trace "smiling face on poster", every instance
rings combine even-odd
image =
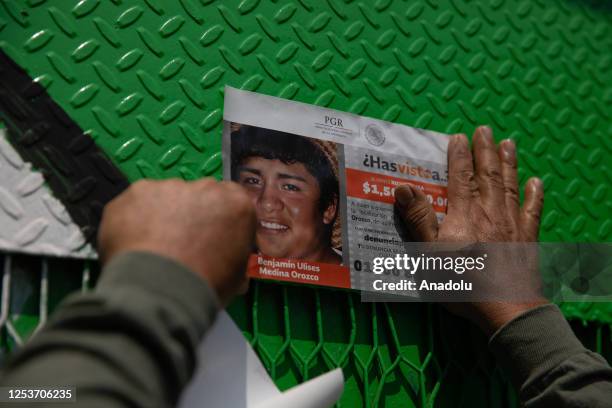
[[[232,179],[245,187],[255,206],[257,217],[256,246],[261,254],[277,258],[288,258],[341,265],[341,242],[333,239],[335,230],[338,239],[340,229],[339,216],[339,200],[338,171],[335,144],[277,131],[232,123],[231,141],[232,145]]]

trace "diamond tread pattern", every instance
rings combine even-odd
[[[0,50],[0,73],[3,79],[0,83],[0,119],[5,122],[8,128],[7,137],[20,156],[30,165],[34,165],[44,176],[55,196],[60,199],[70,215],[71,221],[79,226],[82,234],[89,243],[95,244],[98,226],[104,205],[129,185],[127,180],[94,142],[90,136],[84,132],[48,94],[42,86],[32,78],[6,54]]]
[[[72,220],[62,203],[53,196],[45,184],[43,175],[31,168],[31,164],[23,161],[18,153],[8,141],[5,134],[6,129],[0,129],[0,169],[2,176],[0,180],[0,224],[2,228],[0,232],[0,248],[13,251],[56,256],[86,258],[95,258],[95,252],[85,239],[79,228]]]

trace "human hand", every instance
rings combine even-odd
[[[513,140],[504,140],[496,147],[490,128],[482,126],[477,129],[473,138],[473,155],[465,135],[453,135],[449,143],[448,150],[449,178],[448,183],[448,210],[444,220],[439,226],[434,210],[421,191],[408,185],[400,186],[395,193],[397,210],[409,234],[414,241],[467,243],[486,242],[532,242],[537,240],[544,193],[542,183],[538,178],[528,180],[525,190],[524,202],[521,209],[519,201],[516,150]],[[477,323],[488,334],[492,334],[505,323],[527,310],[547,302],[542,296],[522,303],[490,302],[474,302],[463,304],[446,304],[450,310]],[[516,271],[515,281],[523,279],[529,286],[531,277],[523,271]]]
[[[207,280],[224,306],[237,294],[246,289],[248,281],[245,275],[247,261],[254,245],[255,213],[250,199],[239,185],[229,182],[217,182],[212,179],[205,179],[193,182],[185,182],[177,180],[156,181],[144,180],[134,183],[123,193],[105,206],[98,238],[100,258],[104,264],[120,252],[135,251],[147,251],[176,260]]]

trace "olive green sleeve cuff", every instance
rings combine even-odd
[[[112,292],[115,287],[136,287],[175,304],[190,318],[199,335],[203,335],[213,322],[220,307],[217,295],[205,279],[175,260],[152,253],[143,251],[134,251],[120,254],[116,256],[106,265],[96,288],[97,292]]]
[[[515,385],[519,388],[527,382],[549,371],[573,355],[587,351],[576,337],[557,305],[548,304],[534,308],[522,314],[509,322],[497,331],[491,338],[489,344],[501,367],[510,374]]]

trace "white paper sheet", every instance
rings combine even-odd
[[[200,345],[198,351],[199,363],[193,378],[181,397],[178,408],[266,408],[270,407],[313,408],[322,408],[331,406],[338,400],[343,390],[344,381],[341,369],[336,369],[297,386],[282,393],[278,390],[255,353],[229,315],[224,311],[219,314],[216,322]]]

